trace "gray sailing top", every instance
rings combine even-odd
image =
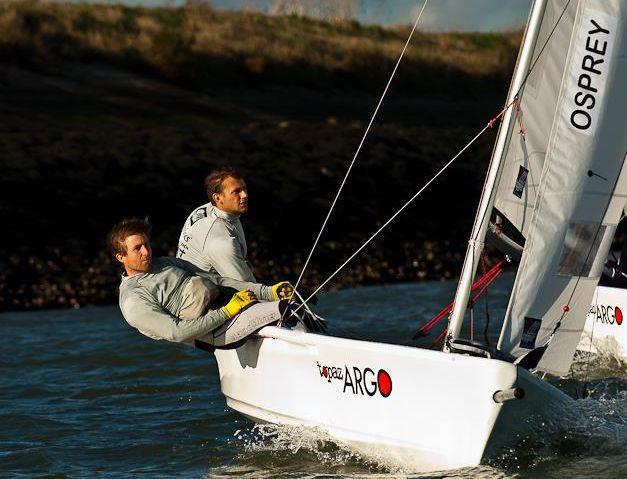
[[[255,281],[255,278],[246,260],[247,250],[246,242],[241,222],[238,215],[225,212],[208,202],[194,210],[189,216],[183,225],[178,245],[177,258],[185,259],[203,270],[213,272],[220,275],[244,281]]]
[[[169,257],[154,258],[151,271],[130,276],[123,275],[120,287],[119,305],[125,320],[132,326],[148,337],[176,342],[187,342],[195,338],[200,338],[224,323],[228,318],[221,308],[213,310],[207,309],[218,294],[220,286],[242,290],[252,290],[259,299],[273,301],[271,288],[260,284],[236,280],[201,270],[187,261]]]

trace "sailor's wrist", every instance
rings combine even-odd
[[[218,325],[221,325],[230,319],[231,319],[231,317],[223,306],[217,310],[216,311],[219,321],[220,319],[220,324]]]
[[[209,310],[202,318],[214,324],[211,329],[214,329],[220,326],[230,319],[228,314],[223,307],[213,310]]]
[[[261,299],[267,301],[275,301],[274,295],[273,295],[271,286],[263,285],[261,285],[259,299]]]

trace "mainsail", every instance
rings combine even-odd
[[[454,340],[459,336],[472,282],[491,217],[494,223],[489,227],[501,240],[499,245],[504,252],[518,251],[520,263],[498,346],[501,351],[512,356],[540,359],[535,368],[557,374],[567,373],[584,324],[587,311],[627,195],[627,171],[623,172],[627,147],[627,38],[625,21],[627,6],[625,0],[535,0],[532,9],[508,99],[513,109],[503,119],[470,241],[449,325],[449,335],[444,351],[454,349]]]
[[[572,34],[549,39],[555,43],[550,51],[561,48],[565,61],[555,57],[556,65],[552,65],[550,56],[546,59],[535,88],[537,97],[544,98],[544,90],[556,93],[550,126],[537,110],[524,111],[528,124],[542,123],[545,130],[538,133],[540,153],[544,140],[547,154],[538,154],[545,160],[534,162],[523,154],[519,158],[535,169],[535,178],[523,190],[529,191],[518,202],[506,198],[508,186],[510,196],[518,196],[522,185],[508,185],[506,174],[512,174],[516,167],[515,152],[504,169],[497,204],[527,238],[499,343],[499,349],[518,357],[540,347],[547,346],[537,368],[556,374],[565,374],[568,370],[585,322],[585,318],[627,196],[627,171],[623,171],[627,149],[627,40],[625,20],[627,6],[623,0],[582,0],[567,7],[564,17],[571,26]],[[534,133],[529,129],[525,141],[530,146]],[[555,1],[551,11],[566,2]],[[530,97],[532,88],[527,88],[526,97]],[[561,64],[564,75],[559,75]]]
[[[516,229],[517,235],[498,226],[489,231],[504,234],[513,239],[518,243],[522,243],[528,234],[533,210],[535,206],[550,133],[558,101],[561,83],[566,66],[566,55],[572,34],[578,2],[566,0],[548,0],[545,5],[541,17],[539,30],[531,52],[531,71],[520,89],[516,91],[518,98],[515,108],[516,119],[509,124],[505,149],[501,162],[500,180],[497,184],[494,203],[495,217],[500,216],[499,223],[504,219]],[[502,251],[511,254],[509,250]]]

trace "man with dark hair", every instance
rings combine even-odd
[[[228,278],[211,272],[203,271],[187,261],[169,257],[153,258],[150,243],[150,225],[146,220],[128,219],[116,224],[108,234],[107,241],[114,259],[121,264],[124,270],[120,287],[120,308],[124,317],[129,324],[148,337],[177,342],[192,342],[205,336],[246,309],[252,313],[258,300],[273,301],[290,297],[294,289],[286,282],[270,286]],[[277,307],[270,310],[262,307],[265,315],[278,320],[281,316]]]
[[[233,168],[224,168],[214,171],[205,178],[205,189],[210,202],[197,208],[189,215],[182,228],[178,246],[177,257],[186,260],[203,270],[244,281],[256,281],[252,271],[246,260],[247,248],[244,232],[239,216],[248,210],[248,196],[245,182],[241,175]]]

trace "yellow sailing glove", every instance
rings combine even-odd
[[[258,301],[254,293],[246,290],[247,291],[240,291],[234,294],[230,301],[226,305],[221,308],[225,313],[229,320]]]
[[[286,299],[291,299],[294,293],[294,289],[292,285],[288,281],[284,281],[271,286],[272,293],[275,301]]]

